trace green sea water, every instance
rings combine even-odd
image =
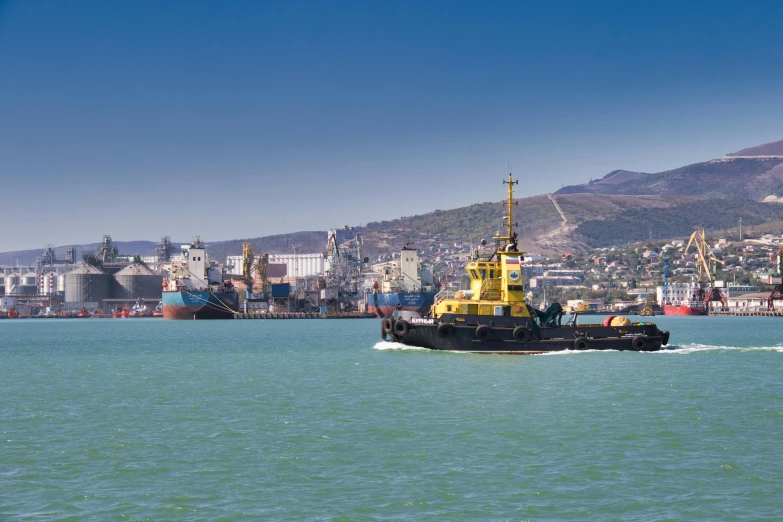
[[[783,351],[780,318],[657,317],[653,320],[672,332],[672,346],[660,353],[586,352],[531,356],[494,356],[431,352],[380,341],[377,320],[166,321],[156,319],[0,320],[0,520],[780,520],[783,514]]]

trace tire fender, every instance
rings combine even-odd
[[[631,345],[633,350],[638,351],[643,351],[647,346],[647,338],[644,336],[637,336],[633,338]]]
[[[394,323],[395,323],[394,319],[390,317],[387,317],[382,320],[382,331],[386,333],[386,334],[390,334],[393,333],[394,329]]]
[[[395,334],[399,336],[403,336],[407,335],[410,329],[410,326],[408,322],[402,319],[400,319],[394,322],[393,329]]]
[[[475,334],[477,339],[482,341],[489,339],[492,330],[489,325],[479,325],[476,329]]]
[[[522,342],[529,340],[529,334],[526,328],[522,326],[517,326],[513,331],[512,336],[514,340]]]
[[[437,332],[440,337],[445,338],[450,337],[454,332],[454,327],[449,324],[440,324],[437,329]]]
[[[585,350],[589,348],[589,343],[586,337],[579,337],[574,341],[574,345],[573,345],[575,350]]]

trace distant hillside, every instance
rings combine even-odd
[[[15,251],[0,253],[0,265],[13,265],[18,261],[20,265],[30,265],[35,263],[36,259],[42,255],[44,248],[38,249]],[[155,248],[155,242],[147,241],[118,241],[114,243],[117,245],[120,255],[153,255]],[[88,243],[90,244],[68,245],[55,246],[55,254],[58,259],[65,259],[66,253],[67,246],[74,246],[77,259],[81,259],[81,255],[83,251],[88,250],[96,251],[102,243]]]
[[[703,196],[719,198],[735,198],[759,200],[771,194],[777,194],[783,191],[783,158],[727,158],[690,165],[663,172],[651,174],[614,171],[603,178],[586,184],[563,187],[556,194],[571,194],[576,193],[677,196]],[[618,173],[623,173],[618,180]]]
[[[594,247],[603,247],[656,239],[687,238],[697,226],[724,233],[738,228],[740,217],[746,228],[783,220],[783,205],[770,205],[749,200],[709,199],[705,198],[679,202],[668,208],[639,208],[626,210],[607,218],[583,221],[574,231],[576,237]]]
[[[678,196],[703,196],[715,198],[731,198],[760,200],[770,195],[779,195],[783,190],[783,140],[740,150],[718,159],[698,163],[658,173],[644,173],[621,170],[615,170],[600,179],[584,184],[567,186],[560,189],[556,194],[573,194],[577,193]]]
[[[652,174],[616,169],[602,178],[586,184],[564,187],[553,195],[538,195],[517,200],[514,216],[522,250],[548,255],[650,239],[669,239],[688,236],[696,226],[718,231],[735,227],[741,216],[746,226],[778,226],[783,220],[783,204],[757,202],[770,194],[783,195],[783,140],[734,152],[722,158]],[[422,250],[438,245],[489,240],[503,228],[504,202],[477,203],[463,208],[435,211],[424,214],[368,224],[357,229],[364,237],[364,254],[370,258],[399,250],[404,243],[409,241]],[[249,241],[255,252],[280,253],[320,253],[326,251],[327,231],[323,230],[223,241],[207,241],[210,256],[221,261],[228,255],[241,255],[243,242]],[[0,254],[0,264],[31,263],[42,253],[42,249]],[[121,254],[153,254],[155,244],[150,241],[117,242]],[[77,256],[84,249],[95,250],[98,244],[77,245]],[[57,257],[64,257],[66,247],[57,247]]]
[[[773,142],[744,149],[737,152],[728,154],[729,157],[740,156],[744,157],[763,156],[778,156],[783,157],[783,140]]]

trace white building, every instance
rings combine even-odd
[[[269,264],[286,264],[286,269],[287,277],[297,277],[320,276],[325,274],[325,260],[323,254],[269,254]],[[227,256],[227,262],[228,272],[232,274],[241,275],[244,263],[242,255],[236,256]]]
[[[693,299],[695,294],[699,290],[699,285],[695,282],[688,282],[690,283],[678,284],[668,284],[668,298],[664,296],[665,287],[661,286],[656,286],[656,293],[657,301],[661,306],[666,302],[674,304]]]

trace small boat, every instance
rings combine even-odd
[[[664,314],[667,316],[693,316],[706,315],[707,311],[706,305],[704,302],[695,300],[684,300],[676,304],[663,304]]]
[[[18,311],[14,308],[10,308],[7,313],[7,318],[10,319],[17,318],[20,316],[19,315]]]
[[[80,318],[87,318],[92,317],[90,313],[86,308],[82,307],[75,317]]]
[[[520,263],[524,260],[524,252],[519,251],[512,217],[514,180],[508,175],[507,228],[506,236],[496,235],[494,247],[476,250],[466,267],[470,289],[455,291],[447,289],[438,293],[430,313],[423,315],[416,312],[400,310],[381,320],[381,336],[406,345],[438,350],[488,354],[537,354],[569,350],[613,350],[656,351],[669,342],[669,331],[660,331],[654,323],[644,322],[633,323],[627,317],[616,317],[599,324],[579,324],[577,312],[566,323],[562,322],[564,311],[559,303],[551,303],[546,310],[538,310],[527,304]]]
[[[159,303],[154,310],[152,314],[153,317],[163,317],[163,310],[162,303]]]
[[[655,312],[653,311],[652,307],[648,306],[646,306],[642,308],[642,309],[639,313],[640,316],[655,316]]]

